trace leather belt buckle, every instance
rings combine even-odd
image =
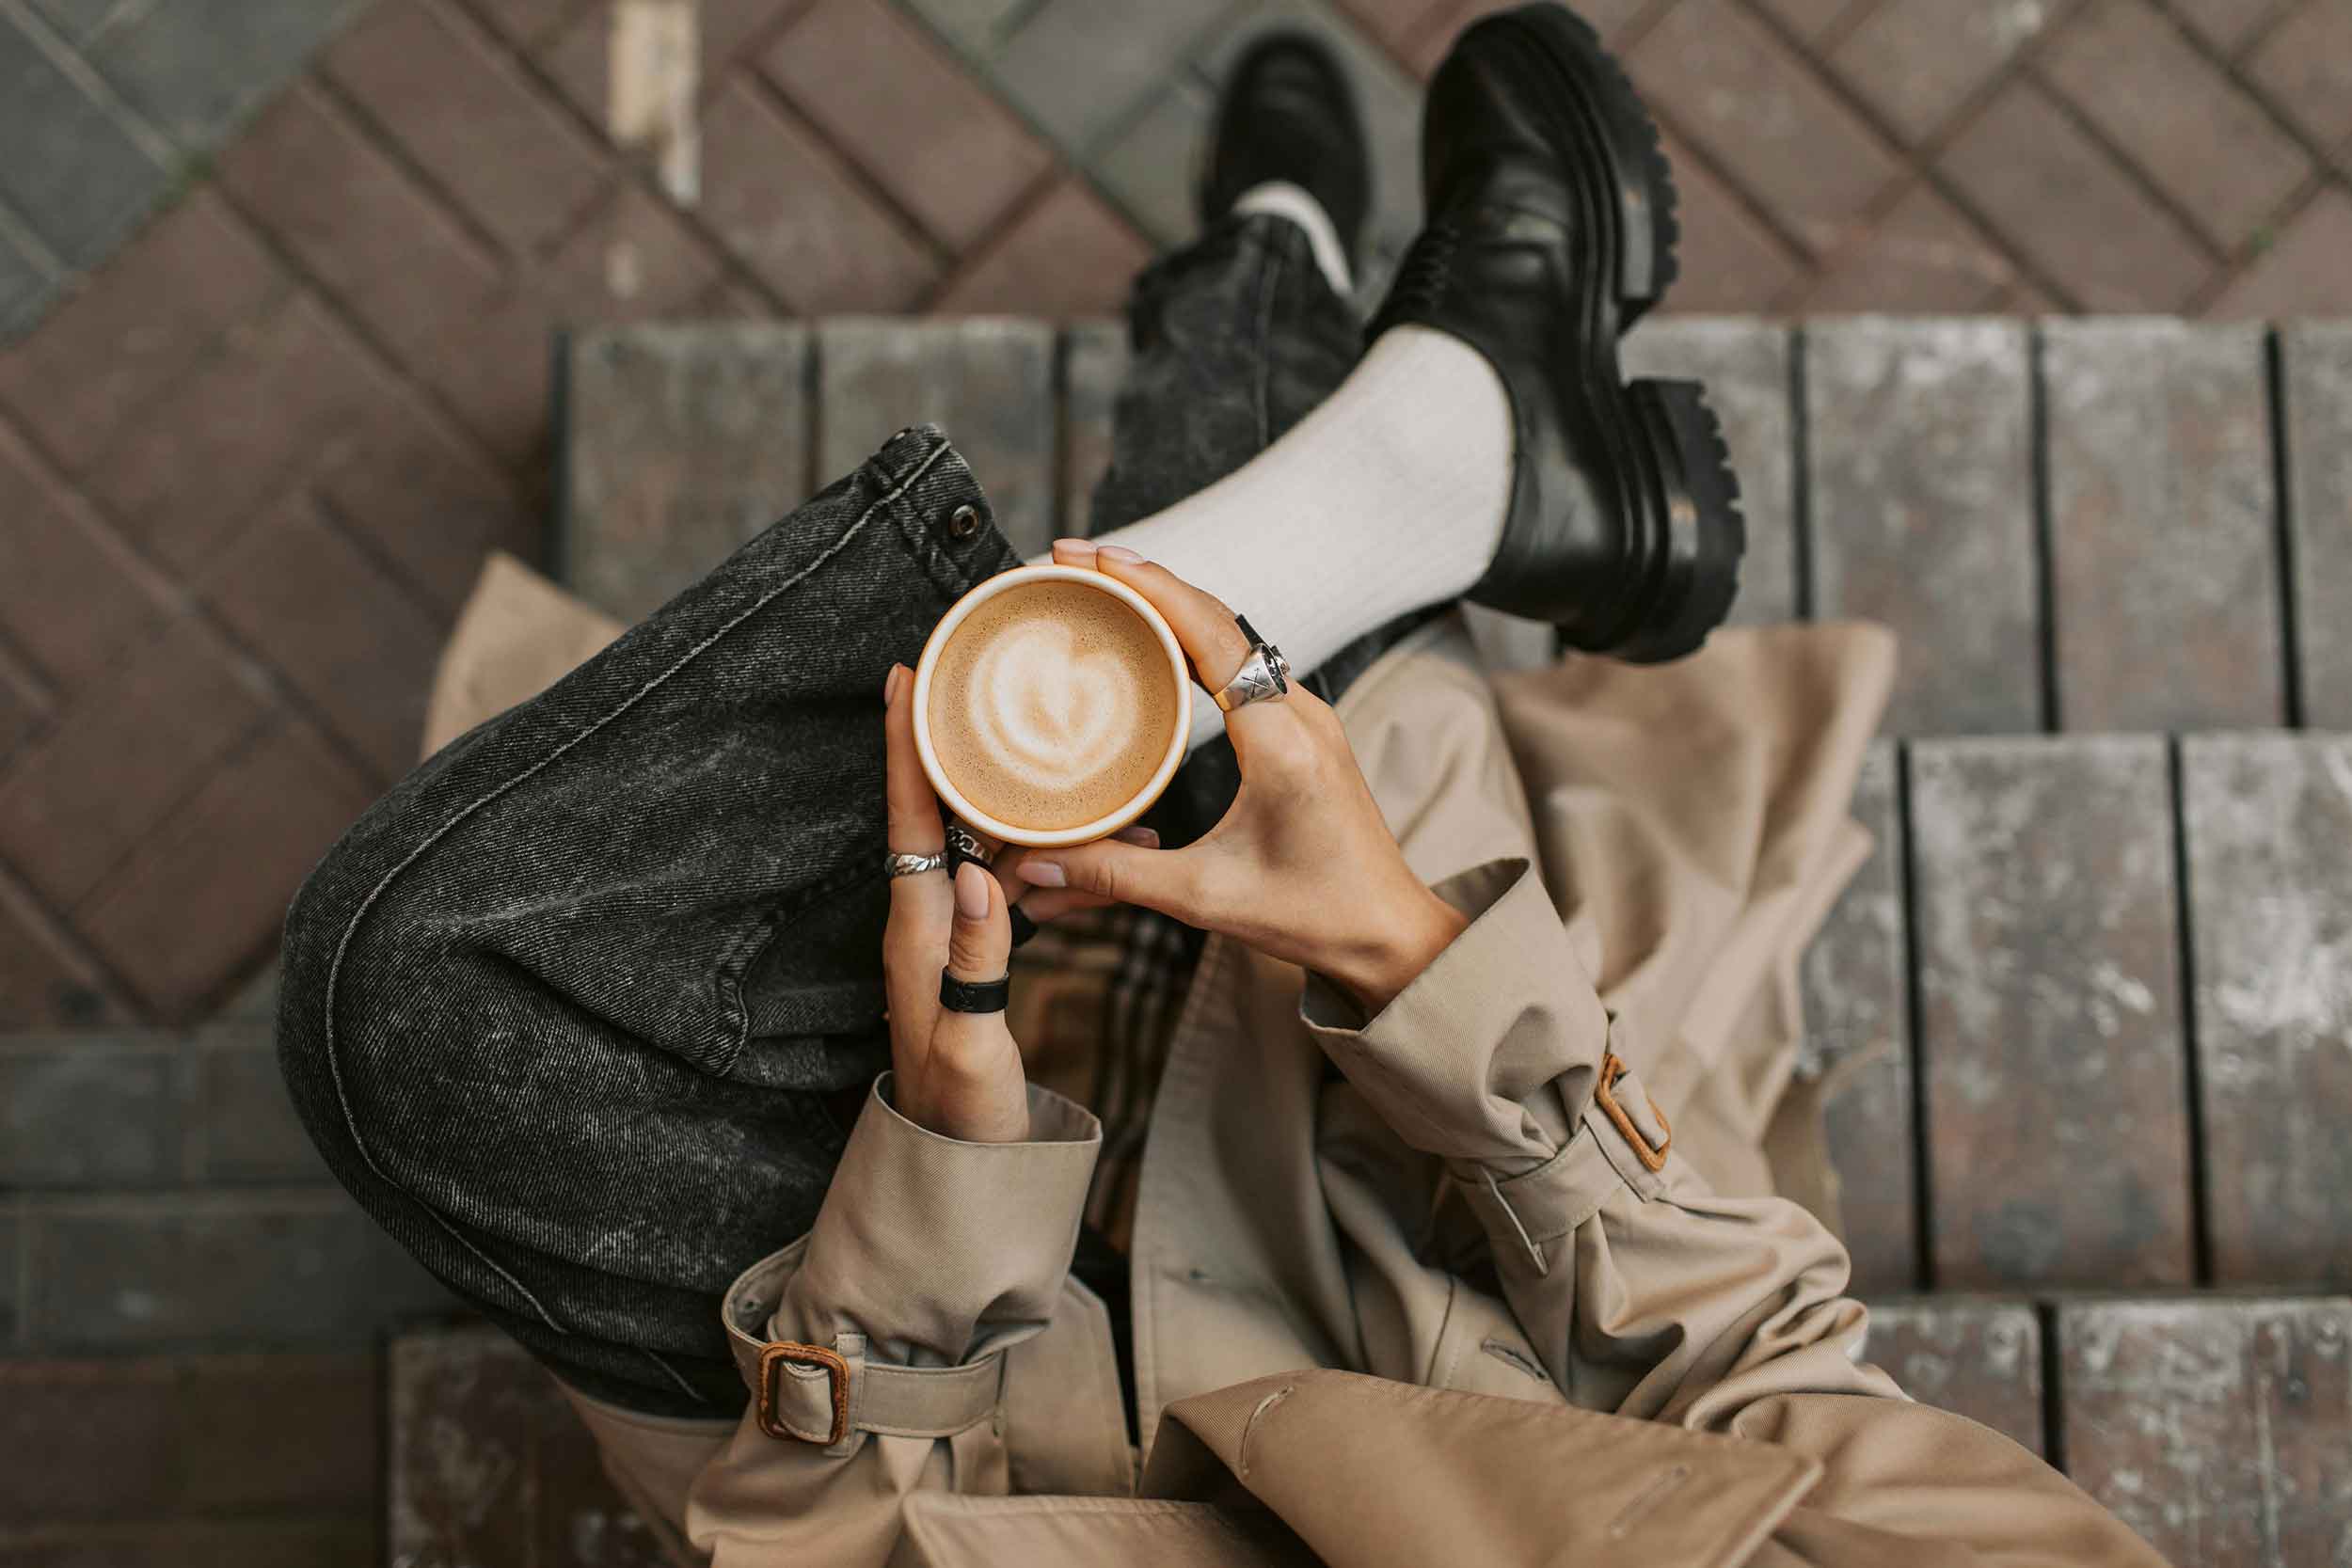
[[[845,1358],[832,1349],[784,1340],[765,1346],[760,1358],[757,1418],[761,1430],[772,1438],[803,1442],[819,1442],[786,1426],[780,1412],[782,1380],[787,1365],[824,1370],[829,1379],[833,1415],[831,1432],[818,1445],[830,1448],[842,1442],[849,1431],[849,1367]]]
[[[1654,1173],[1663,1168],[1672,1139],[1671,1126],[1645,1087],[1643,1091],[1649,1114],[1664,1135],[1661,1142],[1652,1145],[1614,1096],[1613,1087],[1629,1070],[1625,1063],[1612,1052],[1605,1054],[1595,1088],[1595,1101],[1607,1115],[1645,1168]]]

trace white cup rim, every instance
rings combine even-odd
[[[1133,587],[1093,569],[1052,564],[1016,566],[982,581],[959,599],[933,628],[917,660],[914,694],[914,733],[921,764],[933,789],[970,828],[1000,840],[1027,847],[1057,847],[1085,843],[1109,835],[1142,816],[1164,792],[1187,752],[1194,687],[1190,663],[1163,615]],[[929,697],[941,649],[967,617],[994,597],[1020,585],[1068,580],[1109,594],[1136,611],[1155,635],[1168,657],[1178,692],[1175,719],[1165,754],[1149,782],[1129,800],[1094,820],[1069,829],[1041,830],[1013,827],[977,807],[949,780],[936,754],[928,722]]]

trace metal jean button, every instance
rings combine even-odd
[[[980,517],[976,508],[967,503],[958,506],[949,517],[946,526],[951,536],[960,540],[968,538],[977,531],[980,526]]]

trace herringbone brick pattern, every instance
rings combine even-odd
[[[603,135],[602,8],[387,0],[362,10],[217,157],[215,176],[179,200],[0,360],[0,1029],[201,1018],[268,956],[287,897],[324,845],[412,761],[425,685],[437,643],[487,546],[536,557],[549,493],[547,436],[553,338],[565,325],[653,317],[915,309],[951,292],[973,308],[1033,307],[1055,277],[1091,309],[1109,303],[1149,247],[916,22],[874,0],[706,7],[701,192],[684,206]],[[842,145],[867,93],[920,103],[855,155]]]

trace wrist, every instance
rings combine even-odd
[[[1329,976],[1350,995],[1368,1017],[1376,1016],[1429,965],[1469,925],[1468,917],[1424,887],[1422,895]]]

